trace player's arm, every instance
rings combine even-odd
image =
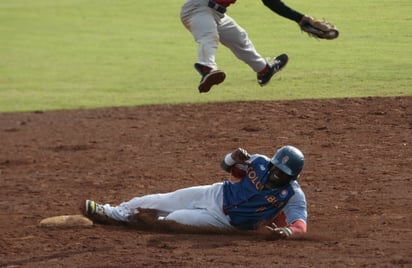
[[[303,14],[291,8],[285,4],[280,0],[262,0],[265,6],[272,10],[274,12],[281,16],[289,19],[295,21],[297,24],[301,21],[304,16]]]
[[[275,237],[280,238],[286,238],[293,235],[302,234],[306,233],[307,229],[306,222],[303,220],[299,219],[294,221],[290,224],[285,226],[279,227],[274,221],[271,225],[265,226],[265,227],[272,232]]]
[[[284,211],[283,211],[277,215],[273,221],[272,224],[267,227],[267,228],[281,237],[285,237],[296,234],[301,234],[306,233],[307,229],[307,225],[305,220],[303,219],[297,219],[295,218],[289,225],[287,222],[286,216]]]
[[[307,208],[305,196],[301,189],[296,189],[296,193],[289,201],[284,208],[281,213],[279,213],[273,221],[271,225],[265,227],[274,233],[275,236],[281,238],[285,238],[293,235],[306,233],[307,229]]]
[[[302,220],[296,220],[288,226],[287,227],[291,230],[293,234],[301,234],[306,233],[307,229],[306,222],[305,222]]]
[[[274,12],[283,17],[287,18],[296,22],[301,30],[302,31],[307,33],[311,37],[319,39],[324,39],[331,40],[336,39],[339,35],[339,31],[335,25],[325,20],[320,20],[308,15],[305,15],[291,8],[286,5],[280,0],[261,0],[265,5]]]
[[[221,166],[223,170],[227,172],[232,174],[235,178],[241,178],[246,175],[246,167],[247,169],[246,161],[250,159],[250,155],[249,154],[246,150],[241,148],[237,148],[236,150],[230,153],[226,154],[222,161],[221,162]]]

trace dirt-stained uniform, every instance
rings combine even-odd
[[[168,193],[152,194],[134,198],[117,206],[113,206],[109,204],[101,205],[90,200],[86,200],[86,216],[92,216],[96,214],[103,215],[116,221],[127,222],[133,214],[139,213],[139,208],[156,210],[160,219],[171,220],[183,224],[195,226],[209,226],[221,228],[257,229],[261,224],[268,224],[281,217],[283,221],[276,221],[280,227],[286,227],[289,233],[306,231],[307,211],[306,201],[304,193],[296,180],[303,166],[303,155],[297,148],[290,146],[285,146],[278,150],[272,159],[260,154],[249,155],[245,150],[239,149],[226,155],[222,162],[222,167],[240,180],[234,182],[228,181],[221,182],[210,185],[190,187]],[[244,153],[244,160],[238,157]]]

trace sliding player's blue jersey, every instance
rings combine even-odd
[[[226,180],[223,186],[223,206],[224,212],[230,217],[232,226],[247,229],[256,229],[259,223],[272,221],[282,210],[284,210],[287,222],[291,223],[296,220],[303,220],[305,223],[307,219],[307,212],[305,196],[298,183],[294,181],[283,187],[271,189],[265,188],[269,173],[269,167],[270,159],[263,155],[254,154],[248,161],[247,174],[238,182],[233,183]]]

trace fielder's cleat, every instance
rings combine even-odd
[[[226,75],[223,71],[217,70],[213,70],[210,68],[206,66],[196,63],[194,66],[195,68],[202,76],[198,89],[200,93],[204,93],[210,91],[211,87],[215,85],[217,85],[221,83],[225,80],[226,76]]]
[[[262,74],[258,73],[257,75],[257,79],[260,86],[264,86],[269,83],[271,79],[275,74],[283,69],[286,65],[288,61],[288,56],[285,54],[281,54],[268,63],[268,67],[266,71]]]

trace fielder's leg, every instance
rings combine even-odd
[[[272,77],[279,71],[285,67],[288,61],[288,57],[285,53],[280,55],[268,62],[257,52],[252,42],[248,37],[246,31],[237,24],[233,19],[226,15],[221,21],[218,27],[219,34],[221,43],[228,47],[234,54],[238,58],[250,66],[257,74],[257,78],[259,85],[263,86],[269,83]]]
[[[252,42],[249,38],[247,32],[236,23],[231,17],[226,15],[218,26],[218,30],[221,43],[230,49],[235,56],[239,59],[243,61],[247,64],[256,72],[258,72],[265,68],[267,64],[266,60],[257,52]]]
[[[200,93],[208,92],[212,86],[220,84],[224,81],[226,76],[224,72],[220,70],[217,70],[217,65],[215,59],[215,57],[219,43],[219,34],[217,28],[217,23],[220,19],[220,15],[219,15],[208,7],[205,2],[199,1],[187,1],[182,8],[181,13],[181,20],[184,26],[190,31],[198,45],[198,59],[196,64],[194,65],[196,70],[200,73],[202,77],[198,88]]]

